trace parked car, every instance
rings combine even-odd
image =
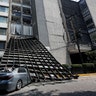
[[[14,70],[12,69],[13,70],[10,69],[6,70],[4,69],[0,70],[0,90],[5,90],[9,92],[9,91],[18,90],[19,90],[23,87],[31,82],[30,76],[29,75],[27,69],[23,67],[18,67],[20,68],[14,68]]]

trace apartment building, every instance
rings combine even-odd
[[[9,0],[0,0],[0,57],[2,57],[4,53],[4,51],[6,44],[7,39],[8,27],[8,18],[9,14],[8,16],[9,12]]]
[[[76,56],[77,58],[77,53],[78,55],[80,50],[81,53],[91,50],[93,48],[94,40],[96,39],[92,39],[95,35],[95,27],[90,30],[88,28],[94,23],[87,25],[85,24],[87,24],[85,19],[84,16],[82,18],[83,10],[85,7],[82,10],[82,7],[84,4],[85,0],[80,0],[82,1],[76,2],[73,1],[75,0],[0,0],[0,57],[2,57],[4,53],[4,50],[7,44],[6,42],[8,42],[11,36],[15,36],[36,37],[50,52],[55,58],[56,60],[62,64],[67,64],[71,63],[70,56],[73,57],[75,57],[72,55],[76,54],[75,58]],[[79,39],[78,38],[79,46],[76,40],[77,33],[78,33]],[[94,22],[95,16],[91,21],[93,20]],[[90,19],[88,22],[90,23]],[[90,35],[90,31],[92,31],[91,33]]]
[[[10,18],[9,18],[11,22],[10,27],[10,31],[11,35],[32,35],[33,34],[32,29],[32,15],[31,4],[31,0],[11,0],[10,5],[10,15],[9,13],[10,17],[9,15]]]
[[[62,23],[62,18],[60,14],[60,9],[59,5],[58,0],[0,0],[0,5],[2,8],[0,8],[0,16],[1,20],[0,27],[2,31],[0,31],[0,45],[2,53],[2,55],[0,51],[1,57],[3,56],[3,55],[6,43],[10,38],[12,36],[32,36],[37,38],[50,52],[57,60],[58,61],[62,64],[66,63],[70,63],[70,58],[67,52],[66,42],[66,33],[64,27]],[[3,8],[3,6],[6,10],[3,13],[1,9]],[[3,24],[2,22],[3,19]]]
[[[95,49],[96,49],[96,16],[95,12],[96,14],[96,9],[95,5],[96,1],[94,0],[80,0],[79,4],[81,11],[83,17],[87,27],[88,31],[89,34],[92,42],[92,48]]]

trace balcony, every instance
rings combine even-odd
[[[30,5],[30,1],[32,0],[22,0],[22,3],[25,5],[29,6]]]
[[[26,25],[31,25],[32,23],[31,18],[29,17],[23,16],[23,24]]]
[[[12,21],[10,22],[20,24],[21,22],[21,17],[19,16],[12,16]]]
[[[12,0],[13,3],[21,3],[21,0]]]
[[[7,13],[3,12],[0,12],[0,16],[8,17],[8,13],[6,12]]]
[[[9,7],[9,0],[0,0],[0,5],[3,6]]]
[[[19,6],[14,6],[13,4],[12,9],[12,14],[15,16],[21,16],[21,7]]]
[[[23,15],[31,15],[31,9],[29,8],[23,7]]]

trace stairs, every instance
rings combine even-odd
[[[17,37],[18,38],[12,37],[11,37],[8,44],[3,57],[2,58],[1,62],[0,67],[6,67],[4,66],[11,67],[20,67],[22,66],[27,68],[31,78],[34,81],[45,81],[56,80],[60,80],[71,79],[72,76],[73,78],[73,75],[64,67],[58,62],[56,60],[48,51],[43,45],[41,42],[40,42],[35,38],[27,38],[21,37],[23,38]]]

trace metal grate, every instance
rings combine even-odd
[[[41,42],[40,42],[35,38],[17,38],[11,37],[6,50],[3,57],[1,61],[1,63],[0,67],[6,67],[4,66],[11,67],[18,67],[22,66],[27,68],[29,73],[32,80],[42,81],[55,80],[61,80],[70,79],[73,75],[64,67],[58,62],[56,60],[48,51],[43,45]]]

